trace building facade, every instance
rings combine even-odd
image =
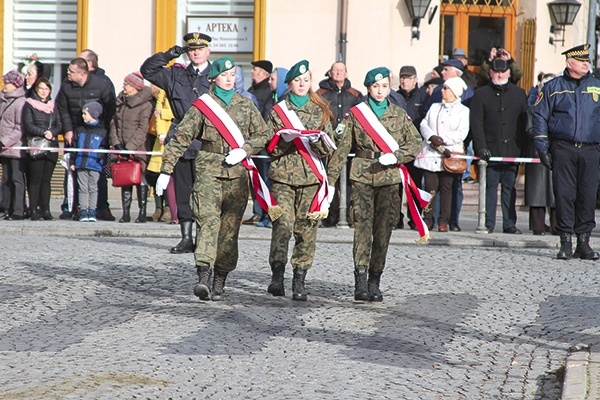
[[[216,2],[204,0],[0,0],[1,42],[0,62],[5,72],[27,61],[34,53],[42,63],[51,65],[53,82],[56,88],[65,76],[66,64],[82,50],[90,47],[99,54],[99,64],[112,79],[118,91],[126,74],[138,69],[147,56],[182,42],[182,36],[188,31],[201,30],[214,37],[211,60],[223,55],[233,55],[249,77],[249,62],[255,59],[270,59],[276,67],[288,67],[302,59],[309,59],[314,76],[315,86],[334,61],[344,57],[348,65],[349,77],[355,87],[361,88],[365,73],[374,67],[386,66],[394,72],[392,87],[397,88],[397,75],[401,65],[415,65],[422,83],[433,68],[457,46],[467,51],[470,68],[476,70],[492,46],[505,47],[523,67],[524,75],[521,86],[527,88],[535,83],[535,76],[540,72],[560,72],[564,67],[563,51],[578,44],[592,41],[596,48],[595,20],[598,12],[597,0],[584,0],[572,25],[558,26],[550,15],[546,0],[433,0],[423,3],[423,18],[415,19],[407,4],[415,4],[416,0],[351,0],[234,0]],[[186,62],[184,55],[179,62]]]

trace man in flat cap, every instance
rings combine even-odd
[[[252,67],[251,71],[252,85],[248,89],[248,91],[256,96],[259,105],[258,107],[261,114],[266,121],[273,105],[272,102],[272,91],[269,82],[269,78],[273,70],[273,64],[267,60],[259,60],[251,62]]]
[[[462,62],[463,66],[464,66],[462,78],[469,87],[476,88],[477,86],[477,79],[474,73],[468,69],[468,58],[463,48],[455,48],[451,54],[451,59],[456,59]]]
[[[269,82],[269,78],[273,70],[273,66],[271,62],[267,60],[259,60],[251,62],[252,67],[251,72],[252,84],[247,91],[255,96],[258,102],[258,108],[264,120],[266,121],[273,106],[273,102],[272,91]],[[248,225],[270,226],[271,222],[256,200],[253,192],[253,215],[249,218],[243,221],[243,224]],[[263,179],[267,180],[267,173],[270,162],[263,158],[256,158],[254,161]],[[259,155],[267,155],[264,151]]]
[[[195,100],[203,94],[209,91],[210,84],[208,78],[211,64],[208,60],[210,53],[209,44],[213,38],[205,34],[197,32],[187,33],[183,38],[185,45],[181,46],[175,45],[165,52],[159,52],[148,58],[140,67],[140,71],[145,79],[165,91],[174,115],[174,119],[164,143],[167,144],[175,134],[178,125],[187,111]],[[194,219],[190,205],[190,196],[194,178],[193,163],[201,143],[194,139],[189,147],[174,167],[172,174],[173,178],[178,212],[178,218],[181,229],[182,240],[169,251],[174,254],[194,252],[194,243],[192,233],[192,227]],[[185,52],[191,63],[186,67],[180,64],[175,64],[170,68],[165,68],[171,61],[178,58]]]
[[[590,73],[590,65],[589,44],[583,44],[570,49],[562,53],[566,58],[566,67],[562,76],[558,76],[544,85],[533,107],[533,123],[532,136],[542,164],[552,171],[556,209],[556,227],[560,235],[560,248],[556,258],[566,260],[572,258],[596,260],[600,255],[589,246],[591,233],[595,226],[595,210],[599,176],[600,154],[600,133],[597,116],[600,115],[600,81]],[[577,235],[577,244],[574,253],[572,247],[572,233]]]

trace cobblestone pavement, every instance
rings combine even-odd
[[[265,292],[270,277],[267,240],[242,240],[239,267],[228,277],[225,302],[200,302],[191,295],[195,277],[192,255],[170,255],[167,250],[174,239],[5,236],[0,246],[4,258],[0,272],[0,399],[194,399],[559,399],[561,392],[561,371],[570,346],[577,342],[598,343],[600,321],[599,264],[589,261],[562,262],[554,259],[556,248],[499,248],[392,245],[382,280],[384,303],[354,303],[351,245],[347,243],[318,243],[315,267],[307,274],[308,302],[291,301],[291,271],[286,271],[286,298],[275,298]]]

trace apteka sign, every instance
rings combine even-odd
[[[202,32],[212,37],[212,41],[210,45],[211,52],[242,53],[253,53],[253,27],[254,19],[251,17],[205,17],[187,16],[187,32]]]

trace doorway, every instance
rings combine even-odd
[[[442,0],[441,7],[440,51],[439,56],[440,61],[450,58],[453,48],[462,48],[467,52],[469,70],[477,72],[481,64],[487,57],[492,47],[500,47],[506,49],[515,59],[516,23],[515,1],[501,1],[499,5],[491,6],[479,0],[464,0],[458,4],[449,0]]]

